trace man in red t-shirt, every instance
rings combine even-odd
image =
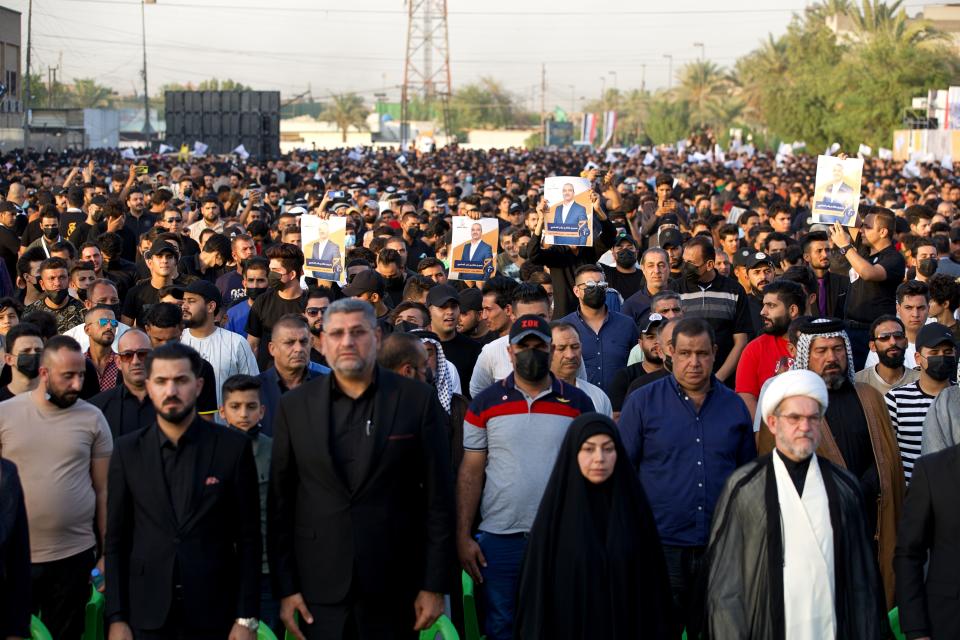
[[[756,412],[760,390],[764,382],[776,373],[777,364],[781,359],[790,357],[786,335],[790,323],[801,314],[805,306],[805,296],[800,284],[790,281],[778,279],[773,281],[763,289],[761,316],[762,322],[762,334],[747,344],[743,352],[736,371],[736,392],[744,401],[753,417]]]

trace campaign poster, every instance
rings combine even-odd
[[[860,197],[863,166],[863,158],[852,158],[842,159],[835,157],[822,155],[818,158],[812,214],[814,224],[832,224],[838,221],[841,225],[851,227],[856,226],[857,211]]]
[[[456,280],[484,281],[496,274],[496,257],[498,252],[499,226],[497,218],[484,218],[474,220],[466,216],[453,216],[452,221],[452,258],[448,278]]]
[[[304,256],[304,276],[346,284],[346,272],[344,266],[346,217],[332,217],[325,219],[315,215],[303,215],[301,219],[301,239]]]
[[[575,246],[593,246],[592,224],[593,220],[593,204],[590,198],[591,183],[587,178],[563,176],[561,177],[546,177],[544,195],[549,207],[545,223],[544,242],[548,244]]]

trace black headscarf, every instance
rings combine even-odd
[[[661,545],[648,501],[628,458],[614,421],[599,413],[586,413],[573,420],[567,432],[533,524],[519,579],[519,600],[514,623],[514,638],[521,640],[605,638],[666,638],[670,636],[670,590]],[[616,445],[617,459],[612,475],[598,486],[582,476],[577,459],[582,443],[597,434],[609,435]]]

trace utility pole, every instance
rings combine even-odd
[[[641,65],[642,69],[641,88],[641,93],[645,92],[645,86],[646,68],[646,64]]]
[[[672,90],[673,74],[673,58],[672,54],[663,54],[664,58],[668,59],[668,90]]]
[[[605,93],[606,95],[605,83],[606,81],[605,76],[600,76],[601,84],[601,95],[600,93],[601,108],[605,107]]]
[[[29,148],[30,126],[30,111],[32,104],[31,77],[31,55],[32,33],[32,0],[29,0],[28,5],[27,36],[26,68],[25,101],[23,106],[24,114],[23,126],[24,146],[24,152]]]
[[[446,136],[450,137],[449,104],[452,84],[450,71],[448,21],[446,0],[408,0],[406,47],[401,95],[400,143],[402,149],[409,139],[409,100],[418,90],[422,92],[425,107],[429,118],[432,106],[438,103],[442,111],[443,126]],[[418,55],[422,56],[422,63],[417,62]]]
[[[152,132],[150,122],[149,98],[147,68],[146,43],[145,14],[145,7],[146,3],[155,4],[157,0],[141,0],[142,43],[143,65],[142,72],[144,84],[144,122],[142,131],[147,148],[150,149],[150,140]]]
[[[541,98],[540,102],[541,122],[541,145],[546,146],[547,142],[546,121],[545,98],[547,84],[546,83],[546,70],[545,63],[542,63],[541,68]]]
[[[701,62],[705,60],[705,46],[703,42],[694,42],[692,46],[700,48],[700,55],[699,59]]]

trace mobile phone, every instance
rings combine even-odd
[[[146,165],[137,165],[136,164],[135,169],[136,174],[141,175],[150,173],[149,172],[149,167]]]
[[[344,191],[332,191],[328,193],[328,197],[332,199],[342,198],[346,196]]]

